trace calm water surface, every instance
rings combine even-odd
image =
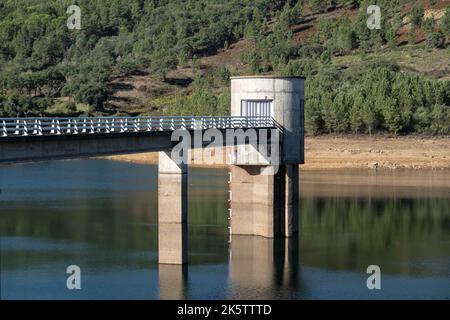
[[[157,265],[157,167],[103,160],[75,160],[7,166],[0,166],[0,233],[1,299],[150,299],[182,298],[193,299],[387,299],[450,299],[450,172],[371,172],[365,171],[301,172],[300,233],[298,239],[274,241],[258,237],[234,236],[229,244],[227,201],[227,171],[219,169],[189,169],[189,267]],[[366,267],[376,264],[380,266],[382,273],[382,290],[368,290],[366,286]],[[81,290],[67,290],[66,285],[66,266],[79,265],[82,271]]]

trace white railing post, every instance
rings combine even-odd
[[[6,123],[4,119],[3,122],[3,127],[2,132],[3,130],[2,136],[7,136],[7,132]]]
[[[147,131],[151,131],[152,129],[152,118],[148,118],[147,121]]]
[[[37,136],[38,132],[38,125],[37,127],[38,120],[34,120],[34,124],[32,134],[36,134]]]
[[[160,126],[159,130],[162,131],[163,131],[163,122],[164,120],[161,116],[160,121]]]
[[[40,119],[38,122],[38,135],[42,135],[43,134],[42,123]]]
[[[68,122],[67,127],[66,133],[69,134],[71,133],[71,119],[68,119],[67,122]]]
[[[74,134],[76,134],[77,136],[78,132],[78,126],[77,124],[78,122],[75,118],[73,121],[74,126],[73,124]]]
[[[61,133],[59,119],[57,119],[56,122],[56,133],[57,135],[61,135]]]
[[[185,130],[186,129],[185,122],[185,118],[182,118],[181,129]]]
[[[24,130],[23,134],[24,136],[28,136],[28,125],[27,120],[23,120]]]

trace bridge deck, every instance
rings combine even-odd
[[[91,157],[157,151],[169,151],[177,142],[171,141],[171,135],[175,130],[202,131],[212,128],[220,130],[233,129],[271,129],[276,128],[276,122],[270,117],[101,117],[96,118],[0,118],[0,163],[5,163],[46,160],[52,159]]]

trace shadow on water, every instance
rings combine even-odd
[[[31,299],[117,299],[241,299],[297,299],[450,298],[450,187],[444,173],[380,173],[376,175],[365,172],[314,172],[301,174],[300,234],[298,238],[289,240],[242,236],[233,236],[229,245],[227,199],[227,170],[191,169],[189,176],[189,267],[157,265],[157,167],[101,160],[79,160],[0,167],[0,237],[1,297]],[[373,264],[380,265],[382,272],[382,289],[378,292],[369,291],[366,286],[366,267]],[[82,291],[66,290],[66,267],[72,263],[82,268]]]

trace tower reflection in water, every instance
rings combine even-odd
[[[299,246],[298,237],[283,239],[273,239],[257,236],[235,236],[231,238],[228,268],[228,285],[226,298],[233,299],[286,299],[298,297],[300,286]],[[181,265],[159,264],[159,299],[189,299],[188,264]]]
[[[281,299],[295,296],[299,289],[300,266],[299,265],[299,246],[298,237],[288,238],[279,238],[273,239],[257,236],[240,236],[234,235],[231,239],[230,249],[229,274],[230,291],[232,299],[254,299],[256,296],[259,299]]]

